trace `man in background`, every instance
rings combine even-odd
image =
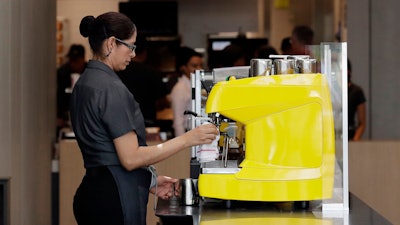
[[[309,55],[308,49],[305,47],[308,45],[313,45],[314,39],[314,33],[312,29],[310,27],[306,26],[297,26],[292,30],[291,39],[290,37],[291,47],[291,55]]]
[[[153,127],[158,126],[157,121],[157,113],[158,105],[166,101],[167,89],[166,84],[162,82],[161,74],[155,69],[149,66],[146,63],[148,51],[147,52],[148,43],[145,35],[138,35],[135,44],[137,46],[135,51],[136,55],[132,60],[125,70],[118,72],[118,75],[129,90],[133,95],[135,99],[139,104],[144,118],[146,127]]]
[[[290,55],[292,53],[291,38],[292,37],[286,37],[282,39],[280,49],[282,55]]]
[[[72,85],[72,79],[71,75],[74,74],[80,75],[84,70],[87,64],[85,57],[85,48],[82,46],[84,45],[76,44],[71,45],[67,55],[67,62],[61,65],[57,70],[57,129],[69,126],[69,103]]]

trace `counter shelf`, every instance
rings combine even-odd
[[[224,161],[222,160],[216,160],[214,161],[206,162],[202,163],[202,173],[205,174],[209,174],[207,173],[214,174],[232,174],[236,173],[240,171],[240,169],[238,166],[238,161],[236,160],[227,160],[227,164],[226,168],[224,165]]]
[[[162,225],[182,224],[187,225],[214,225],[231,224],[229,225],[244,224],[275,224],[290,225],[294,224],[321,225],[392,225],[388,221],[354,195],[350,194],[350,208],[349,212],[338,211],[338,213],[327,213],[322,211],[318,202],[311,202],[308,209],[297,208],[295,202],[263,202],[241,201],[230,201],[230,207],[228,207],[227,201],[223,200],[207,199],[202,199],[198,206],[171,206],[169,201],[163,200],[159,200],[156,208],[155,215],[159,217]]]

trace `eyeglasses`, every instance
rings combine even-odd
[[[117,41],[129,48],[132,52],[135,51],[135,50],[137,46],[135,45],[131,45],[117,38],[115,38]]]

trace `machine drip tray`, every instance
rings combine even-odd
[[[236,160],[229,160],[228,159],[227,164],[226,168],[224,165],[224,161],[222,160],[218,160],[214,161],[202,163],[201,164],[201,169],[203,174],[233,174],[238,172],[242,169],[238,167],[238,161]]]

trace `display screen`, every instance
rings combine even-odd
[[[166,36],[170,35],[173,36],[178,34],[178,7],[177,2],[171,1],[137,1],[133,2],[119,2],[119,11],[124,14],[128,16],[136,25],[139,32],[148,36]]]
[[[212,44],[212,50],[217,51],[223,50],[225,47],[231,44],[231,41],[213,41]]]

